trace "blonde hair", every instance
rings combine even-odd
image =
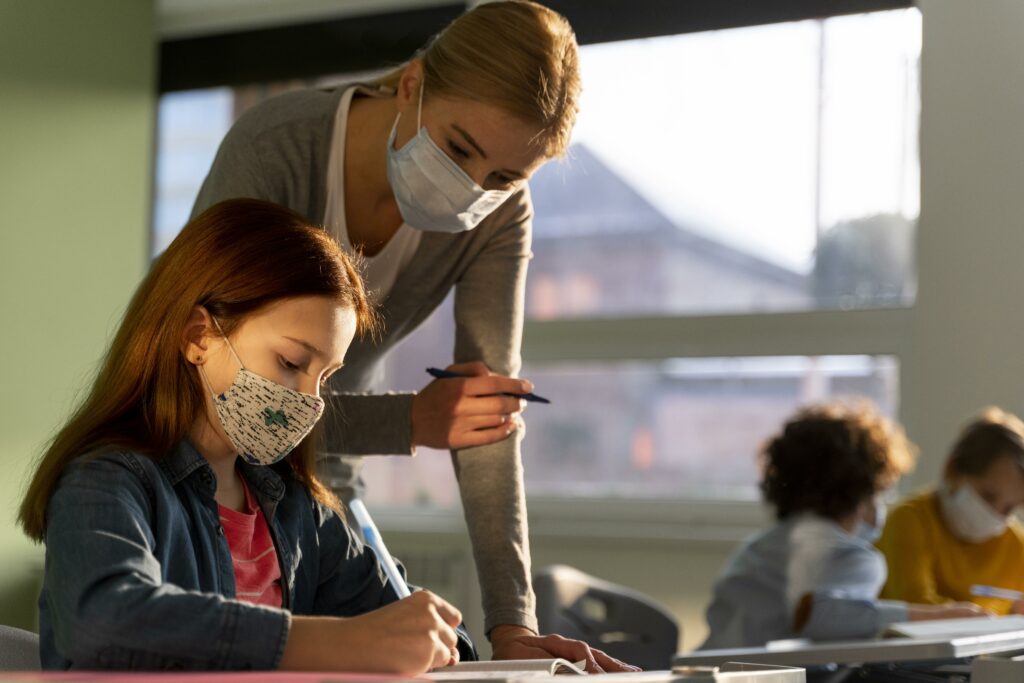
[[[1024,423],[1015,415],[995,406],[991,406],[982,410],[980,414],[962,429],[950,452],[947,466],[953,474],[984,475],[995,461],[1002,457],[1009,457],[1024,470]]]
[[[576,37],[568,21],[555,11],[529,0],[505,0],[482,4],[460,16],[434,37],[416,56],[423,61],[425,97],[432,95],[473,100],[495,106],[540,128],[537,139],[547,157],[559,157],[565,155],[578,109],[578,100],[581,88]],[[406,64],[379,78],[374,84],[396,90]]]

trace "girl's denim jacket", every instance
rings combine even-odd
[[[268,522],[281,567],[283,608],[260,606],[236,599],[232,560],[214,497],[216,485],[213,470],[187,439],[161,459],[122,450],[78,458],[66,468],[49,503],[47,514],[45,577],[39,603],[41,660],[44,669],[276,669],[289,634],[290,614],[353,617],[397,600],[373,553],[356,538],[338,514],[315,501],[285,461],[269,467],[238,465]],[[472,645],[460,627],[460,653],[463,659],[476,659]]]

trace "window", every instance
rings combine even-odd
[[[801,404],[835,398],[867,397],[891,415],[897,400],[898,378],[893,357],[836,356],[828,357],[769,357],[670,359],[647,361],[533,364],[525,372],[539,385],[557,391],[557,410],[528,410],[528,441],[529,494],[547,497],[564,495],[596,497],[756,499],[757,465],[754,457],[764,440],[778,431],[781,424]]]
[[[530,315],[535,318],[713,313],[900,306],[914,302],[914,279],[910,257],[918,203],[917,136],[919,20],[916,10],[900,11],[584,46],[581,57],[585,88],[569,160],[542,168],[531,185],[537,212],[535,258],[531,266]]]
[[[534,251],[528,284],[524,372],[554,404],[529,407],[524,448],[528,494],[535,497],[754,500],[757,448],[799,404],[835,397],[865,396],[895,417],[899,411],[899,354],[916,285],[911,256],[918,208],[918,65],[921,32],[919,11],[910,9],[582,46],[581,59],[585,89],[569,159],[548,164],[530,181],[536,209]],[[241,108],[262,98],[265,87],[172,94],[162,98],[154,247],[158,252],[183,222],[221,135]],[[444,509],[457,504],[457,490],[447,454],[422,449],[416,459],[376,458],[365,469],[371,500],[379,505]],[[382,389],[415,390],[427,383],[426,366],[445,364],[452,350],[451,299],[387,359]]]
[[[183,92],[162,96],[158,112],[158,146],[156,158],[156,194],[151,241],[151,251],[154,256],[163,251],[187,221],[199,189],[211,165],[218,146],[234,120],[234,98],[231,89],[220,88],[208,90]]]

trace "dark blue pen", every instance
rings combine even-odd
[[[438,379],[461,378],[471,377],[473,375],[468,375],[457,373],[442,369],[431,367],[425,370],[432,376]],[[527,401],[545,404],[550,404],[550,400],[533,393],[520,394],[505,392],[500,395],[516,397],[523,399]]]

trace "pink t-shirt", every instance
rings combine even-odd
[[[246,512],[239,512],[218,504],[220,521],[224,529],[231,554],[236,584],[236,595],[238,599],[258,604],[276,607],[282,607],[281,573],[278,559],[265,517],[243,480]]]

